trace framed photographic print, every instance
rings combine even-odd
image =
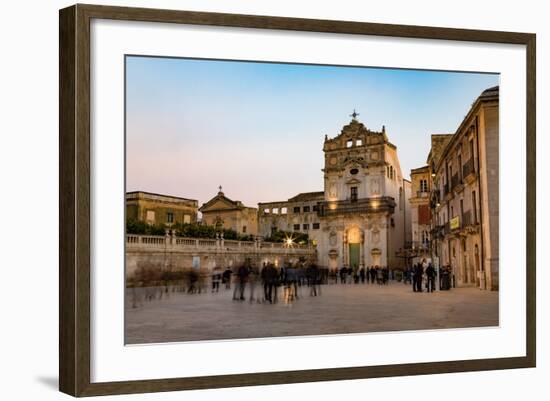
[[[86,5],[76,5],[60,11],[60,391],[76,396],[85,396],[532,367],[536,366],[535,307],[535,34]]]

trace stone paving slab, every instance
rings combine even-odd
[[[373,284],[335,284],[322,286],[321,296],[310,296],[308,287],[299,287],[299,299],[292,302],[284,302],[279,288],[279,302],[275,304],[263,303],[257,300],[249,302],[249,289],[246,290],[247,301],[232,301],[233,290],[220,289],[219,293],[188,294],[173,292],[159,300],[143,301],[136,308],[132,307],[131,290],[127,291],[125,324],[127,344],[272,337],[410,330],[499,326],[498,292],[483,291],[476,288],[461,288],[431,293],[414,293],[409,285],[392,283],[384,286]],[[257,296],[261,295],[261,288],[257,286],[255,292]]]

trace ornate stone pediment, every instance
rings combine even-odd
[[[346,184],[350,185],[359,184],[362,182],[358,179],[356,178],[352,178],[348,180],[347,179]]]
[[[206,213],[216,211],[241,210],[246,207],[239,201],[234,201],[226,197],[223,192],[219,191],[217,195],[207,202],[200,207],[199,209],[202,213]]]

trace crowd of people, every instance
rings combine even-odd
[[[151,300],[168,296],[170,291],[184,292],[188,294],[218,293],[222,287],[227,291],[233,289],[233,301],[245,301],[261,303],[277,303],[281,295],[286,303],[299,299],[301,295],[301,287],[306,287],[310,296],[320,296],[322,284],[370,284],[387,285],[390,280],[402,281],[406,284],[412,285],[413,292],[435,292],[436,270],[425,258],[421,262],[414,264],[403,270],[377,266],[359,267],[353,268],[344,266],[338,269],[321,268],[314,264],[306,265],[302,263],[278,267],[271,263],[265,263],[259,268],[250,263],[244,263],[238,266],[224,268],[216,267],[210,271],[203,269],[190,269],[178,273],[177,276],[160,278],[150,283],[142,283],[137,287],[145,287],[144,299]],[[440,272],[440,289],[445,290],[452,288],[450,270],[443,266]]]
[[[259,302],[274,303],[278,302],[279,294],[279,289],[282,289],[282,295],[286,302],[300,298],[299,288],[306,285],[311,296],[320,296],[320,286],[325,280],[325,272],[314,264],[307,266],[284,266],[278,269],[274,264],[265,263],[260,270],[252,265],[243,264],[234,270],[228,268],[224,271],[214,269],[212,276],[212,292],[218,292],[220,282],[225,285],[225,289],[230,289],[233,282],[233,301],[240,301]],[[256,288],[260,286],[260,291]]]

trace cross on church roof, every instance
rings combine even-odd
[[[357,113],[355,109],[354,109],[352,114],[349,115],[353,118],[354,121],[358,115],[359,115],[361,114]]]

